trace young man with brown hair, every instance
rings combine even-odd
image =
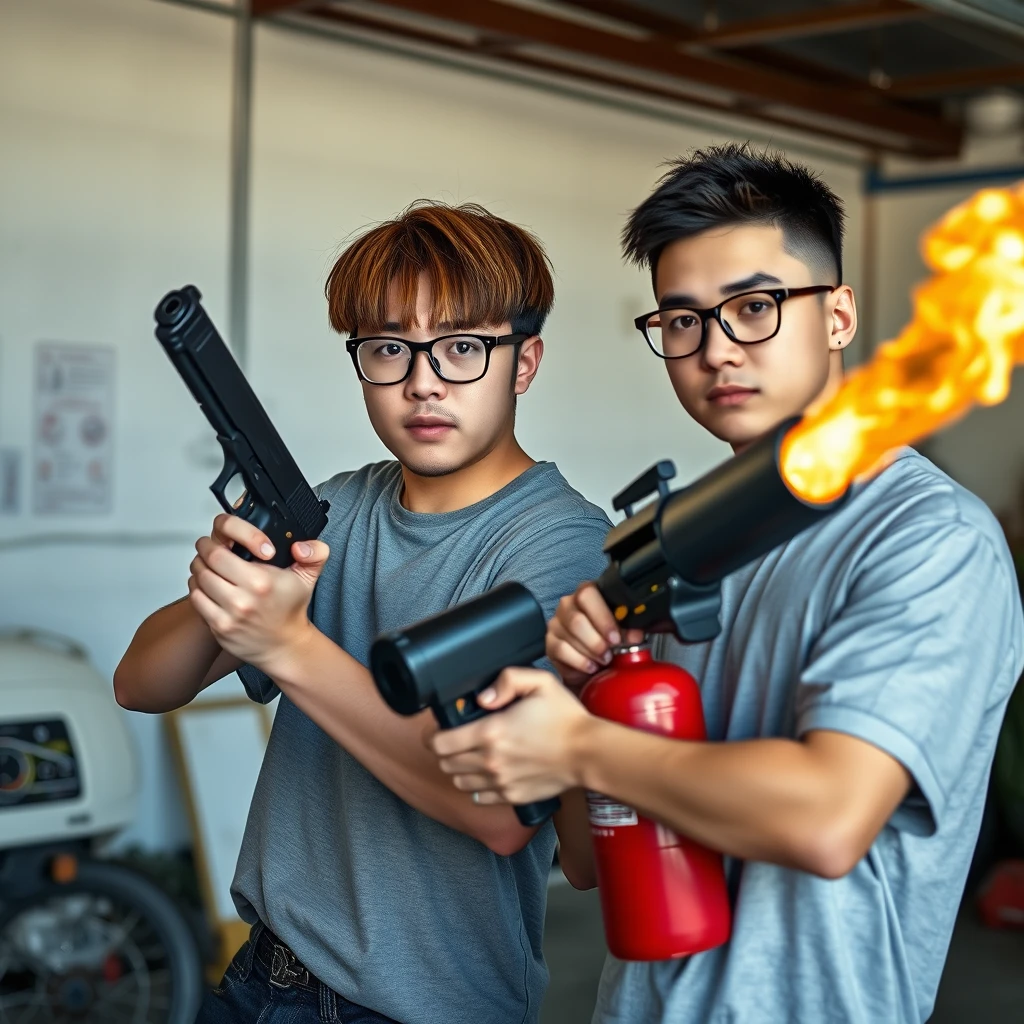
[[[595,718],[554,677],[534,669],[510,670],[501,677],[492,709],[523,697],[506,712],[432,739],[460,788],[480,792],[483,802],[539,800],[576,787],[596,791],[726,855],[734,912],[731,940],[719,947],[678,961],[625,963],[609,957],[598,998],[596,1024],[879,1024],[917,1024],[929,1017],[981,820],[989,771],[1003,710],[1024,661],[1024,626],[1012,563],[1000,528],[985,506],[912,449],[903,449],[876,478],[857,484],[839,511],[723,580],[720,635],[710,642],[684,646],[669,637],[658,653],[689,670],[700,683],[710,742],[679,742]],[[730,145],[679,160],[632,216],[623,235],[627,256],[651,270],[657,309],[636,319],[649,349],[664,361],[680,403],[696,422],[739,452],[841,386],[843,353],[858,327],[853,292],[842,280],[842,206],[837,196],[811,172],[776,155]],[[580,685],[609,658],[611,647],[643,638],[622,635],[596,587],[588,583],[562,602],[548,632],[548,653],[566,683]],[[580,843],[563,858],[568,878],[581,887],[595,884],[594,866]]]
[[[140,628],[114,676],[117,698],[124,707],[159,713],[181,706],[212,682],[236,670],[257,702],[282,696],[250,812],[232,892],[239,912],[254,930],[198,1016],[204,1024],[265,1020],[273,1007],[295,1013],[286,1020],[437,1024],[536,1021],[547,978],[541,939],[555,831],[521,827],[510,808],[481,807],[453,789],[422,741],[432,716],[398,717],[383,702],[365,665],[373,639],[513,579],[530,587],[550,615],[559,597],[599,570],[607,518],[569,486],[553,464],[533,461],[514,436],[515,401],[531,384],[543,356],[540,333],[554,297],[546,257],[534,236],[476,206],[415,205],[395,220],[371,229],[346,249],[331,271],[326,290],[332,327],[345,334],[373,428],[396,459],[339,474],[316,489],[332,506],[322,539],[293,545],[294,566],[284,569],[242,560],[229,550],[234,541],[258,557],[271,554],[267,537],[238,517],[219,515],[191,565],[188,597],[151,615]]]

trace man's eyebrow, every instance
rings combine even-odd
[[[765,284],[772,284],[781,285],[782,281],[778,278],[765,272],[758,272],[745,279],[723,286],[719,289],[721,294],[725,296],[750,290]]]
[[[663,309],[684,307],[691,308],[697,305],[696,300],[691,296],[684,294],[669,294],[662,297],[659,303],[659,308]]]
[[[782,281],[778,278],[765,272],[757,272],[744,279],[721,286],[719,290],[721,295],[725,297],[754,289],[765,284],[781,285]],[[691,295],[679,293],[674,293],[663,296],[659,303],[659,308],[698,308],[697,300]]]

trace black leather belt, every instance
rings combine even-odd
[[[264,928],[260,933],[255,945],[255,956],[262,962],[269,974],[270,984],[282,989],[297,988],[316,993],[320,991],[320,982],[298,959],[290,948],[268,929]]]

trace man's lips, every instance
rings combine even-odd
[[[420,416],[412,418],[405,423],[405,428],[416,438],[422,440],[437,439],[446,436],[449,431],[455,429],[455,424],[451,421],[439,417]]]
[[[718,406],[734,406],[743,404],[758,393],[758,389],[737,385],[719,385],[711,389],[706,396],[708,401]]]

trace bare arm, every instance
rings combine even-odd
[[[151,614],[139,628],[114,673],[114,688],[116,699],[121,706],[134,711],[160,713],[176,709],[190,702],[204,688],[238,668],[242,664],[237,658],[225,652],[187,598],[183,598]]]
[[[163,713],[184,706],[206,687],[239,668],[243,662],[224,650],[188,596],[152,613],[140,626],[114,673],[114,691],[118,704],[130,710],[152,713]],[[209,551],[220,547],[228,554],[233,540],[220,528],[228,517],[218,516],[214,521],[210,536],[202,538],[196,544],[197,552],[204,544]],[[205,562],[197,555],[190,564],[189,595],[198,587],[198,574],[205,569]],[[268,540],[257,530],[246,536],[246,544],[255,557],[261,557],[259,547]]]
[[[562,872],[573,887],[582,890],[594,888],[597,884],[596,867],[585,791],[581,789],[572,789],[561,795],[562,807],[553,818],[558,837],[558,859]]]
[[[579,733],[578,766],[585,785],[614,797],[683,834],[734,857],[771,862],[829,878],[843,877],[861,860],[909,790],[911,781],[906,769],[887,753],[856,737],[831,731],[811,731],[803,740],[765,739],[725,743],[688,743],[656,736],[593,718]]]

